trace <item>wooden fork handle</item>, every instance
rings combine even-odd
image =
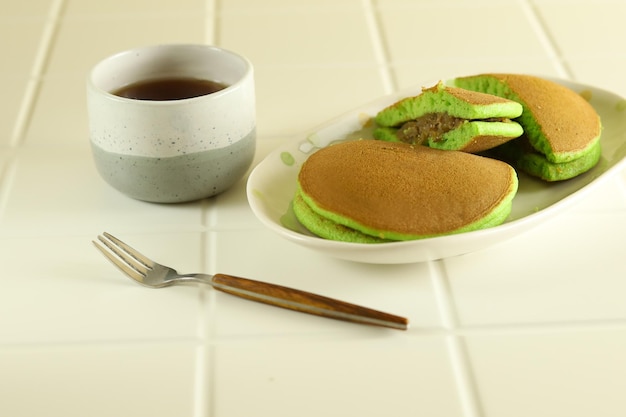
[[[224,274],[217,274],[212,277],[211,282],[214,288],[230,294],[251,300],[288,309],[329,318],[352,322],[386,327],[403,330],[408,329],[408,320],[405,318],[319,295],[282,286]]]

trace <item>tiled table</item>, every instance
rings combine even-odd
[[[551,417],[624,416],[626,412],[626,277],[626,173],[620,173],[552,221],[490,249],[450,259],[407,265],[366,265],[332,259],[290,243],[261,226],[247,206],[244,180],[219,197],[184,205],[157,205],[130,200],[106,185],[94,170],[87,138],[84,82],[88,69],[101,58],[118,51],[147,44],[185,42],[214,44],[246,54],[255,64],[258,108],[258,161],[280,143],[335,116],[395,90],[461,74],[491,71],[532,73],[565,78],[601,87],[626,97],[625,2],[616,0],[472,0],[176,0],[157,1],[37,0],[4,2],[0,8],[0,75],[4,81],[0,113],[0,416],[214,416],[368,416]],[[157,259],[185,271],[225,272],[295,287],[407,316],[413,325],[407,333],[315,318],[245,301],[199,286],[150,291],[128,281],[96,252],[90,241],[103,230],[112,232]]]

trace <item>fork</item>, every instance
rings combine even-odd
[[[250,300],[309,314],[351,322],[385,327],[402,330],[408,329],[408,319],[346,302],[299,290],[274,284],[223,274],[208,275],[199,273],[187,274],[180,274],[172,268],[162,265],[151,260],[120,240],[105,231],[94,244],[105,256],[129,277],[140,284],[152,288],[160,288],[183,283],[201,283],[208,284],[221,291]]]

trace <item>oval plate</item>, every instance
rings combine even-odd
[[[519,173],[519,188],[513,203],[512,212],[506,222],[493,228],[446,236],[417,240],[377,244],[363,244],[326,240],[312,234],[299,224],[291,210],[291,202],[295,192],[298,172],[302,164],[310,154],[336,141],[371,138],[371,118],[383,108],[405,97],[420,94],[421,88],[414,88],[384,97],[341,116],[280,146],[266,157],[250,174],[247,184],[247,197],[252,210],[256,216],[264,225],[290,241],[333,257],[360,262],[387,264],[421,262],[455,256],[481,250],[520,234],[540,224],[581,198],[587,192],[624,167],[626,159],[626,100],[610,92],[589,86],[558,79],[551,80],[566,86],[582,95],[588,100],[600,115],[603,127],[601,139],[602,155],[598,164],[591,170],[573,179],[557,183],[548,183]]]

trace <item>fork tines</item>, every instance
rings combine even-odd
[[[105,231],[103,234],[98,236],[98,241],[103,244],[93,241],[94,245],[114,264],[130,277],[140,282],[144,279],[147,273],[154,267],[154,263],[148,258],[120,240]]]

